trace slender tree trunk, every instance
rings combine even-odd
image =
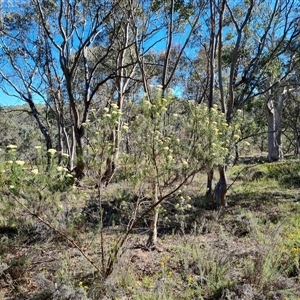
[[[72,132],[72,140],[70,144],[70,138],[64,125],[63,130],[63,134],[65,139],[67,150],[68,156],[69,154],[68,166],[69,170],[71,170],[73,169],[74,155],[75,150],[73,146],[75,138],[73,138],[73,127],[70,129],[72,129],[71,134]]]
[[[209,58],[209,87],[208,106],[210,110],[213,106],[214,95],[215,73],[215,53],[216,39],[217,39],[215,31],[216,23],[216,11],[215,4],[212,0],[210,3],[210,11],[211,15],[210,24],[211,28],[210,37]],[[212,166],[207,172],[207,187],[206,196],[211,196],[213,192],[212,193],[213,189],[212,187],[214,171]],[[209,125],[210,127],[210,123],[209,121]]]
[[[41,132],[45,139],[46,147],[47,151],[48,150],[52,148],[52,142],[51,137],[47,129],[43,124],[40,118],[40,116],[32,99],[32,97],[30,94],[30,98],[26,99],[26,101],[29,105],[32,113],[38,125]]]
[[[282,144],[282,115],[284,96],[284,91],[279,97],[278,102],[276,107],[275,102],[272,98],[271,99],[272,95],[268,95],[266,106],[267,117],[268,125],[268,161],[277,161],[283,159]]]
[[[61,123],[60,116],[57,116],[57,135],[58,149],[57,149],[59,153],[58,154],[58,164],[60,164],[62,159],[62,155],[64,151],[63,136],[63,128]]]
[[[148,247],[155,245],[157,242],[157,229],[158,213],[158,209],[156,206],[153,211],[153,214],[151,222],[147,244]],[[154,205],[159,201],[158,192],[158,184],[156,181],[152,186],[152,205]]]
[[[238,143],[236,143],[235,146],[235,154],[234,165],[238,163],[240,158],[239,155],[239,150]]]
[[[216,193],[218,206],[225,207],[227,206],[226,196],[228,183],[226,172],[226,166],[222,165],[221,167],[221,164],[218,168],[220,177],[218,183],[216,187]]]
[[[223,37],[222,33],[223,27],[223,21],[225,8],[225,4],[226,0],[222,0],[220,5],[221,5],[219,20],[219,24],[218,41],[218,78],[220,95],[220,99],[222,112],[226,115],[226,106],[224,94],[223,79],[222,73],[223,71],[222,57],[221,52],[222,54],[223,41]]]
[[[212,186],[213,182],[214,170],[215,169],[211,168],[207,171],[207,189],[206,194],[207,196],[211,196],[213,192],[212,193],[213,189]]]
[[[215,56],[216,50],[215,52],[216,43],[216,39],[217,39],[215,31],[216,23],[216,9],[214,4],[211,0],[210,4],[211,18],[210,22],[211,22],[210,26],[211,26],[209,54],[209,96],[208,103],[209,109],[213,107],[214,94],[215,76]]]
[[[83,178],[84,176],[84,171],[85,165],[84,161],[83,144],[84,132],[84,128],[82,125],[79,127],[75,126],[74,128],[76,145],[76,166],[74,169],[76,178],[79,180]]]
[[[74,169],[75,156],[76,152],[76,144],[75,135],[74,124],[72,127],[71,135],[72,133],[71,140],[71,144],[69,141],[68,146],[70,158],[69,161],[69,169],[72,170]],[[68,134],[66,133],[65,133],[66,135]]]
[[[294,142],[295,140],[294,144],[295,144],[294,152],[295,156],[296,156],[300,157],[300,136],[298,132],[296,130],[294,136]]]
[[[245,27],[248,24],[252,14],[252,10],[254,9],[254,0],[250,0],[248,3],[248,8],[245,15],[244,19],[241,23],[236,21],[233,12],[230,7],[228,1],[225,1],[225,4],[228,10],[231,17],[233,23],[236,29],[236,40],[234,48],[232,52],[230,71],[229,77],[228,92],[229,99],[228,101],[226,115],[226,119],[229,120],[232,118],[235,102],[235,97],[234,88],[237,75],[237,67],[239,55],[240,47],[241,47],[243,31]]]

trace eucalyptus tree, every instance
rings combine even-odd
[[[259,94],[263,94],[269,88],[263,85],[270,77],[270,72],[276,71],[276,59],[284,64],[288,64],[289,59],[293,57],[290,46],[299,35],[298,17],[296,13],[297,5],[296,1],[278,1],[262,2],[248,1],[237,3],[230,1],[219,1],[215,4],[219,12],[216,54],[218,63],[217,63],[215,72],[217,77],[216,100],[221,102],[222,109],[226,114],[229,121],[237,108],[242,108],[245,103]],[[279,79],[284,79],[291,71],[285,68]],[[271,65],[274,64],[273,71]]]
[[[262,57],[259,63],[262,71],[259,74],[260,82],[257,82],[258,93],[263,93],[266,99],[265,103],[268,126],[268,158],[272,161],[277,161],[283,157],[282,148],[282,131],[283,109],[288,98],[289,92],[297,88],[294,83],[294,72],[295,68],[299,62],[299,57],[296,56],[297,49],[293,44],[299,37],[300,30],[299,21],[299,17],[295,13],[297,9],[295,1],[286,1],[283,7],[278,6],[280,14],[274,12],[274,23],[267,35],[265,42],[265,48],[266,52]]]
[[[215,103],[219,103],[221,112],[226,114],[227,123],[232,121],[238,109],[242,109],[246,103],[253,101],[259,95],[265,95],[265,106],[268,112],[269,132],[268,139],[270,160],[278,160],[280,156],[280,138],[282,114],[282,104],[285,98],[286,92],[289,88],[289,79],[297,62],[293,45],[299,36],[299,7],[296,1],[256,1],[252,0],[239,2],[227,0],[213,0],[204,12],[206,17],[203,21],[203,25],[206,29],[206,33],[199,34],[198,43],[199,47],[198,54],[193,62],[191,72],[186,86],[192,97],[194,87],[197,78],[200,88],[195,96],[199,102],[206,102],[210,108]],[[208,192],[212,191],[211,181],[213,174],[210,170],[208,176]],[[219,178],[225,177],[221,173]],[[207,74],[202,74],[205,69]],[[273,97],[268,97],[269,93]]]
[[[114,69],[108,74],[102,74],[99,76],[100,70],[107,66],[106,61],[118,34],[118,30],[116,27],[114,32],[107,32],[107,23],[113,15],[118,4],[112,1],[101,1],[101,4],[96,1],[62,1],[58,2],[54,1],[48,1],[46,6],[42,1],[34,0],[33,3],[37,11],[37,22],[45,37],[51,46],[49,49],[52,53],[52,57],[57,59],[57,63],[52,70],[60,75],[65,88],[73,123],[73,130],[76,147],[76,172],[77,176],[81,176],[84,168],[84,161],[83,152],[85,131],[84,124],[88,121],[89,112],[94,98],[101,86],[116,75]],[[91,49],[96,45],[105,48],[101,55],[96,59],[90,55]]]
[[[36,52],[36,42],[38,33],[34,21],[34,13],[30,10],[29,1],[24,1],[23,6],[20,6],[18,10],[13,10],[3,11],[0,30],[0,51],[1,57],[0,62],[1,66],[0,71],[0,79],[1,85],[0,87],[5,94],[18,98],[28,104],[33,116],[34,117],[45,140],[46,148],[48,149],[52,148],[52,139],[47,127],[45,120],[41,115],[35,103],[36,99],[41,96],[40,89],[42,82],[38,75],[39,63],[41,59],[41,52]]]
[[[56,116],[58,131],[58,150],[63,151],[63,144],[65,143],[72,161],[75,152],[78,175],[82,174],[84,166],[83,151],[85,131],[84,124],[88,121],[89,112],[102,87],[110,81],[119,77],[118,87],[114,87],[123,98],[125,85],[123,81],[131,76],[124,72],[125,65],[134,65],[124,59],[125,55],[129,48],[128,27],[128,13],[124,13],[125,3],[118,1],[73,1],[33,0],[27,2],[15,12],[8,12],[5,17],[3,25],[1,29],[2,59],[3,64],[11,64],[6,68],[2,68],[1,76],[17,95],[29,104],[47,142],[47,149],[52,148],[52,141],[48,131],[35,107],[34,95],[38,95],[38,99],[46,103]],[[3,86],[4,90],[9,93],[9,89]],[[135,71],[133,66],[129,72]],[[114,64],[110,62],[115,59]],[[121,99],[119,105],[121,109]],[[64,122],[68,118],[68,123]]]

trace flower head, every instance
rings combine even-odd
[[[54,155],[57,151],[56,150],[51,148],[51,150],[50,148],[47,152],[51,154],[52,155]]]
[[[169,161],[173,160],[173,156],[172,155],[168,155],[167,158],[168,162]]]
[[[38,175],[39,172],[37,168],[35,169],[34,169],[30,172],[33,173],[34,175]]]
[[[127,124],[126,126],[125,123],[122,128],[124,131],[128,131],[129,128]]]
[[[9,144],[6,148],[9,150],[12,150],[17,149],[17,146],[15,145],[10,144],[10,146]]]
[[[113,109],[119,109],[118,105],[116,103],[112,103],[111,106]]]

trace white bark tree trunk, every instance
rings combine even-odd
[[[282,142],[282,123],[283,105],[286,91],[284,90],[278,97],[277,102],[272,98],[275,96],[269,93],[267,96],[266,107],[268,126],[268,160],[273,161],[277,161],[283,159]]]
[[[156,245],[157,241],[157,229],[158,213],[158,209],[156,206],[153,210],[153,214],[150,227],[148,239],[147,244],[148,248],[149,247]],[[158,192],[158,184],[159,183],[155,182],[152,187],[152,205],[154,205],[159,201]]]

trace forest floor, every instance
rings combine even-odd
[[[147,239],[147,220],[131,235],[120,252],[119,260],[114,263],[111,274],[107,278],[103,277],[111,252],[117,240],[124,232],[127,220],[116,207],[116,203],[109,207],[103,220],[106,226],[102,233],[97,226],[92,226],[96,209],[87,202],[76,201],[78,207],[71,209],[74,222],[70,223],[63,233],[70,238],[71,242],[32,217],[30,225],[19,224],[0,226],[0,299],[11,300],[76,299],[146,299],[246,299],[300,299],[300,171],[299,162],[288,162],[281,164],[263,164],[250,162],[246,165],[239,165],[230,169],[229,174],[231,185],[228,191],[228,208],[219,209],[204,200],[199,194],[200,179],[191,185],[184,195],[190,199],[191,207],[177,211],[171,200],[163,205],[164,210],[159,221],[159,239],[156,247],[148,248],[144,245]],[[122,212],[132,213],[132,208],[126,206]],[[114,219],[109,218],[114,214]]]

